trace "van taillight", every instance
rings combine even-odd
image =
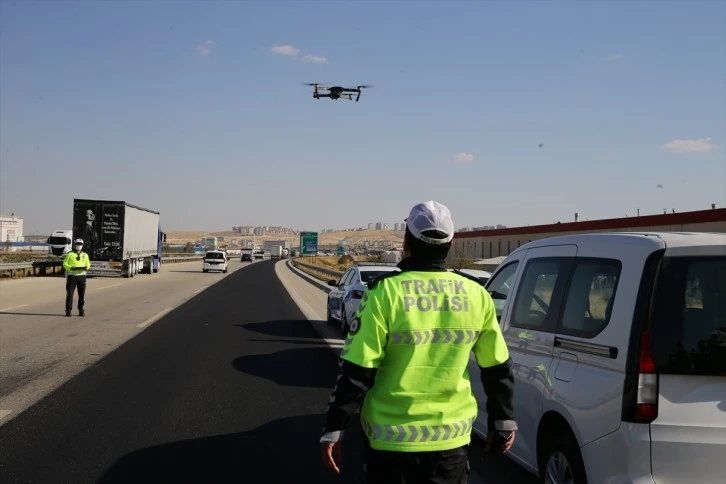
[[[637,423],[650,423],[656,419],[658,414],[658,376],[656,372],[656,368],[651,354],[650,335],[647,330],[642,333],[640,348],[637,399],[634,420]]]

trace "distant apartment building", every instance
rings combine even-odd
[[[294,235],[300,232],[296,229],[279,226],[233,226],[231,230],[245,236],[254,235],[258,236],[267,235]]]
[[[373,230],[374,228],[374,223],[369,223],[368,226],[368,230]]]

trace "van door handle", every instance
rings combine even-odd
[[[565,338],[559,336],[555,336],[554,346],[567,350],[599,356],[614,359],[616,359],[618,355],[618,348],[610,346],[602,345]]]

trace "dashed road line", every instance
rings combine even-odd
[[[174,309],[170,307],[163,310],[141,323],[141,324],[137,325],[137,328],[144,328],[152,324],[170,312]]]
[[[111,288],[115,287],[120,286],[123,284],[121,283],[117,284],[115,284],[108,286],[98,288],[94,288],[93,292],[95,293],[96,292]]]
[[[0,309],[0,312],[11,311],[9,310],[17,309],[28,306],[30,304],[21,304],[23,305],[18,305],[2,309]],[[0,410],[1,413],[3,411],[1,410]]]

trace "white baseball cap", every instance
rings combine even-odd
[[[74,243],[78,245],[83,245],[84,243],[83,239],[79,238],[75,240]]]
[[[414,237],[426,243],[434,245],[441,245],[450,242],[454,236],[454,226],[449,209],[444,204],[431,200],[426,202],[417,204],[411,209],[409,216],[405,220],[408,229]],[[433,230],[439,231],[447,235],[443,239],[427,237],[421,233]]]

